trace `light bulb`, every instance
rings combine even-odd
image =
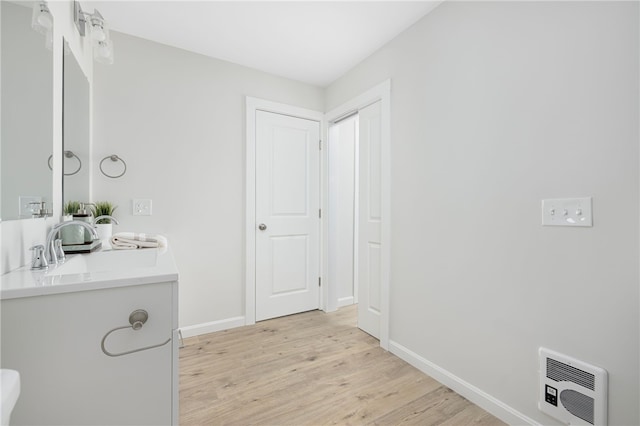
[[[92,28],[91,36],[93,40],[100,42],[104,41],[106,39],[106,35],[101,25],[94,24],[93,23]]]
[[[102,42],[108,39],[108,29],[107,24],[101,14],[95,9],[94,12],[90,17],[91,31],[91,36],[92,40],[98,42]]]
[[[99,55],[103,57],[108,57],[110,54],[111,50],[110,46],[106,43],[100,43],[99,45],[98,52],[99,50]]]
[[[53,25],[53,21],[51,15],[46,11],[41,10],[40,14],[38,15],[37,20],[38,24],[39,24],[47,30],[48,30],[52,29]]]
[[[36,31],[44,35],[51,31],[53,27],[53,18],[45,1],[38,1],[33,4],[32,22],[32,28]]]
[[[97,42],[94,46],[94,59],[98,62],[109,64],[113,64],[113,46],[112,41],[108,39],[102,42]]]

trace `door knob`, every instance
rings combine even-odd
[[[260,223],[262,224],[259,224],[258,229],[259,227],[259,230],[263,231],[267,229],[267,227],[264,223]]]

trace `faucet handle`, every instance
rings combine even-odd
[[[46,248],[42,245],[36,245],[32,247],[31,246],[30,250],[34,251],[32,260],[31,269],[45,269],[48,267],[48,263],[44,253]]]
[[[49,245],[50,246],[45,249],[46,254],[48,250],[49,258],[49,262],[55,265],[59,264],[58,263],[58,259],[56,250],[55,245],[55,240],[51,240],[51,241]]]
[[[54,251],[57,262],[58,263],[62,263],[64,262],[66,257],[64,251],[62,247],[62,240],[57,238],[54,242]]]

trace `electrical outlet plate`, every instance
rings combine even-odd
[[[133,216],[152,216],[152,199],[133,199]]]
[[[593,226],[592,215],[592,201],[591,197],[586,197],[582,198],[546,199],[542,200],[542,226],[555,226],[588,227]]]
[[[39,205],[30,203],[41,203],[43,197],[39,196],[19,196],[19,214],[20,218],[31,218],[33,213],[39,212]]]

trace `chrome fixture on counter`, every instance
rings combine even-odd
[[[48,210],[47,209],[46,205],[46,201],[35,201],[37,202],[33,202],[27,203],[31,206],[36,206],[38,207],[33,207],[31,208],[32,214],[32,218],[45,218],[49,217],[53,215],[53,213]]]
[[[31,269],[44,269],[48,268],[48,263],[46,257],[44,253],[46,248],[42,245],[35,245],[29,249],[34,252],[31,265]]]
[[[48,263],[56,264],[63,261],[64,257],[61,259],[58,258],[59,252],[64,256],[64,253],[61,247],[61,245],[57,251],[58,244],[55,237],[59,232],[62,229],[68,226],[79,225],[85,227],[91,233],[92,239],[99,239],[96,229],[89,223],[77,220],[73,220],[71,221],[61,222],[53,227],[47,236],[44,251],[45,258],[50,262]]]

